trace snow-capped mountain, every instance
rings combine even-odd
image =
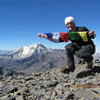
[[[66,62],[65,57],[65,51],[63,50],[55,49],[51,49],[46,47],[39,43],[36,43],[36,44],[28,46],[24,46],[17,51],[12,53],[11,54],[2,56],[1,54],[0,59],[0,67],[3,67],[14,70],[14,71],[29,72],[37,71],[41,71],[49,69],[56,67],[57,67],[65,65]]]
[[[28,46],[25,46],[20,49],[20,53],[22,53],[22,55],[30,55],[34,53],[41,54],[42,53],[51,52],[52,50],[45,47],[41,44],[40,43],[36,43],[36,44]]]
[[[17,51],[13,54],[11,55],[13,55],[13,59],[22,59],[32,56],[34,54],[43,54],[48,52],[52,52],[52,49],[48,48],[47,48],[41,44],[39,43],[37,43],[32,45],[26,46],[24,46]]]

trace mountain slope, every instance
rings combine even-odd
[[[54,49],[47,48],[41,44],[37,43],[36,44],[28,46],[25,46],[20,49],[17,51],[9,55],[1,56],[0,57],[0,65],[1,63],[0,67],[6,67],[15,71],[17,71],[30,72],[30,73],[34,71],[38,71],[50,69],[56,67],[62,66],[66,64],[65,52],[64,50]]]

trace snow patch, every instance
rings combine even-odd
[[[23,52],[22,53],[23,55],[27,55],[30,51],[30,48],[26,47],[23,47]]]

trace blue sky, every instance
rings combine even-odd
[[[100,0],[57,0],[0,0],[0,50],[9,50],[18,49],[24,46],[31,45],[38,42],[48,47],[55,48],[64,48],[65,45],[69,43],[54,43],[42,38],[37,37],[37,33],[54,32],[67,32],[68,30],[64,24],[64,20],[66,16],[73,16],[75,19],[77,27],[78,26],[84,26],[88,28],[90,30],[95,30],[95,32],[97,36],[95,40],[92,40],[95,42],[97,49],[98,53],[100,50],[100,44],[99,46],[100,38],[100,27],[99,29],[100,23]]]

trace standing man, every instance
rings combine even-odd
[[[76,55],[76,56],[85,60],[86,68],[91,69],[93,64],[93,58],[92,56],[95,52],[95,46],[92,40],[91,39],[91,38],[95,38],[95,35],[94,30],[90,31],[85,27],[76,27],[74,18],[70,16],[68,17],[66,17],[65,20],[65,24],[66,26],[69,30],[69,32],[86,32],[86,31],[88,32],[87,37],[88,37],[88,41],[85,41],[85,43],[82,39],[80,40],[80,36],[77,36],[79,39],[75,40],[71,39],[71,37],[69,37],[69,40],[72,42],[70,43],[65,46],[66,52],[66,57],[67,61],[66,59],[67,65],[63,67],[62,67],[61,71],[65,73],[69,73],[74,71],[75,70],[74,55]],[[53,42],[55,42],[54,39],[50,38],[47,38],[49,37],[43,34],[44,33],[39,33],[38,36],[41,37],[45,38]],[[59,38],[59,42],[63,42],[63,39]]]

